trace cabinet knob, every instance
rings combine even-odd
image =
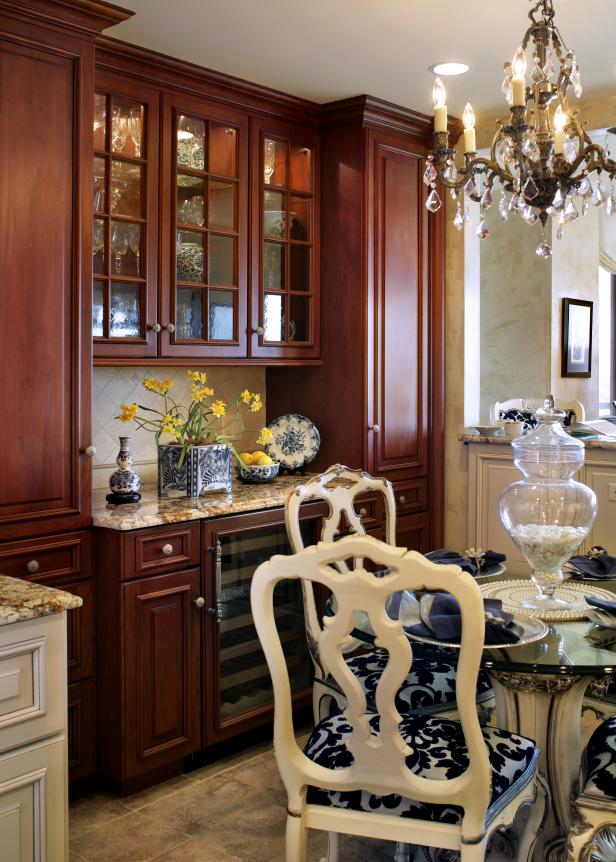
[[[380,430],[380,426],[377,424],[372,424],[374,425],[370,426],[369,430],[373,431],[374,433],[378,433]]]
[[[195,597],[194,602],[195,606],[199,609],[202,609],[205,605],[205,598],[204,598],[200,596],[196,598]]]
[[[403,504],[406,502],[406,498],[404,495],[400,495],[399,498],[398,497],[400,503]]]
[[[361,507],[363,508],[360,508],[359,513],[360,518],[365,518],[367,514],[367,510],[365,507]]]
[[[89,445],[86,449],[85,447],[84,454],[88,457],[93,457],[96,453],[96,447],[93,445]]]
[[[165,326],[166,331],[171,334],[174,333],[175,329],[175,325],[172,323],[170,323]]]
[[[30,560],[27,564],[26,568],[29,573],[35,573],[39,571],[40,567],[40,566],[39,562],[35,560]]]
[[[262,326],[258,326],[253,332],[258,335],[261,336],[264,334],[264,329]]]
[[[169,556],[173,554],[173,545],[169,543],[163,545],[161,550],[164,555]]]
[[[161,324],[158,322],[152,323],[149,327],[153,332],[158,333],[161,331]]]

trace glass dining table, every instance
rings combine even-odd
[[[549,631],[543,639],[528,644],[484,649],[482,666],[489,675],[495,693],[496,725],[535,740],[541,750],[540,768],[548,782],[552,797],[546,823],[535,848],[534,859],[562,862],[567,835],[572,825],[571,801],[575,794],[582,756],[581,723],[583,703],[589,685],[606,688],[610,678],[616,677],[616,630],[612,639],[606,634],[601,642],[598,628],[587,620],[548,623]],[[413,641],[415,654],[427,658],[431,655],[442,659],[444,649],[453,656],[457,651],[444,645],[436,647]],[[616,580],[601,581],[601,587],[616,593]]]

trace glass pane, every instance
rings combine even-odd
[[[236,226],[235,215],[235,204],[236,184],[210,179],[209,184],[209,226],[224,229],[235,230]]]
[[[179,339],[203,339],[203,291],[198,289],[184,288],[178,288],[177,293],[176,324],[176,337]]]
[[[199,177],[195,177],[183,174],[178,174],[177,179],[177,205],[176,218],[178,223],[190,224],[203,226],[205,222],[204,213],[204,180]]]
[[[287,143],[278,141],[265,137],[264,142],[263,162],[264,180],[265,185],[286,186],[286,181]]]
[[[141,226],[136,224],[124,222],[112,221],[110,238],[111,266],[111,274],[131,276],[139,276],[141,272]]]
[[[105,187],[106,159],[99,157],[95,157],[93,167],[93,208],[95,212],[105,212],[106,208],[105,203]]]
[[[309,148],[299,146],[292,144],[290,152],[290,186],[293,190],[302,191],[308,193],[312,193],[312,152]]]
[[[269,527],[254,531],[239,532],[219,538],[222,548],[222,620],[217,628],[219,641],[220,664],[219,674],[221,719],[226,719],[273,701],[271,680],[255,629],[250,607],[250,586],[253,573],[260,563],[277,554],[287,554],[291,551],[283,527]],[[311,664],[307,651],[301,590],[296,582],[286,581],[276,586],[274,593],[274,613],[288,667],[292,691],[310,687],[312,678]],[[313,525],[304,521],[301,526],[303,541],[307,547],[315,542]]]
[[[94,136],[94,149],[104,151],[106,148],[106,120],[107,100],[105,95],[96,93],[94,101],[94,122],[93,126]]]
[[[267,236],[283,238],[286,236],[286,195],[283,193],[267,190],[264,193],[264,234]]]
[[[111,146],[112,152],[133,157],[142,157],[144,106],[129,100],[122,100],[114,98],[113,101],[111,131]]]
[[[141,286],[137,284],[112,282],[110,294],[110,337],[121,338],[139,337],[141,333]]]
[[[105,259],[105,220],[96,217],[93,221],[92,253],[93,255],[93,271],[96,273],[106,274]]]
[[[288,340],[293,341],[304,342],[309,341],[310,333],[309,317],[310,299],[302,297],[290,296],[290,303],[289,328]]]
[[[208,339],[215,340],[233,341],[234,337],[234,293],[230,291],[210,290],[209,295],[208,326]]]
[[[210,234],[209,237],[209,283],[214,284],[227,284],[232,285],[236,283],[235,276],[235,250],[236,240],[232,237]]]
[[[103,337],[104,333],[104,328],[103,324],[104,316],[104,282],[99,280],[94,280],[93,285],[92,321],[92,333],[93,337]]]
[[[290,289],[293,291],[310,291],[310,259],[311,251],[310,247],[290,245]]]
[[[285,326],[284,311],[284,296],[273,294],[265,294],[264,301],[264,341],[279,342],[284,340],[284,330]]]
[[[237,130],[228,126],[210,122],[209,173],[227,177],[237,177]]]
[[[203,242],[204,235],[196,232],[178,231],[177,235],[176,262],[177,280],[199,283],[204,283],[205,262]]]
[[[206,133],[204,121],[183,115],[179,115],[177,122],[177,165],[198,170],[205,170],[205,149]]]
[[[290,238],[297,240],[310,241],[311,237],[311,211],[312,205],[310,200],[302,197],[292,196],[290,203]]]
[[[283,290],[285,286],[285,245],[278,243],[265,242],[264,247],[263,274],[263,285],[265,290]]]
[[[111,212],[123,215],[138,217],[142,215],[141,200],[141,166],[118,160],[112,160],[111,173],[111,185],[110,196]]]

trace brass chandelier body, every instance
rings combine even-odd
[[[483,212],[493,204],[495,182],[499,180],[501,192],[498,208],[503,221],[516,213],[530,224],[541,224],[544,236],[537,249],[538,256],[551,256],[551,246],[545,231],[550,217],[558,219],[557,237],[562,239],[563,227],[587,212],[589,204],[605,206],[616,215],[616,189],[612,186],[606,191],[603,185],[603,174],[613,180],[616,175],[616,164],[607,151],[592,141],[577,116],[569,109],[568,92],[572,88],[579,99],[583,91],[575,53],[567,48],[554,21],[553,0],[538,0],[529,13],[530,25],[512,63],[506,63],[502,90],[510,105],[510,119],[507,125],[500,124],[492,143],[489,159],[479,156],[475,150],[474,115],[470,104],[464,109],[465,150],[463,166],[456,166],[456,150],[449,147],[446,119],[445,90],[439,78],[434,87],[435,118],[434,149],[428,155],[424,181],[431,189],[425,206],[434,213],[442,205],[436,187],[439,181],[458,203],[454,225],[461,230],[469,216],[461,208],[465,197],[480,204],[481,217],[477,235],[482,239],[490,235]],[[527,56],[530,47],[532,62],[530,81],[526,82]]]

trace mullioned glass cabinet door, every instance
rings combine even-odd
[[[157,226],[158,94],[136,88],[128,82],[117,83],[112,77],[98,75],[94,104],[94,156],[92,180],[93,221],[92,226],[92,332],[95,356],[156,356],[160,327],[156,312],[157,275]]]

